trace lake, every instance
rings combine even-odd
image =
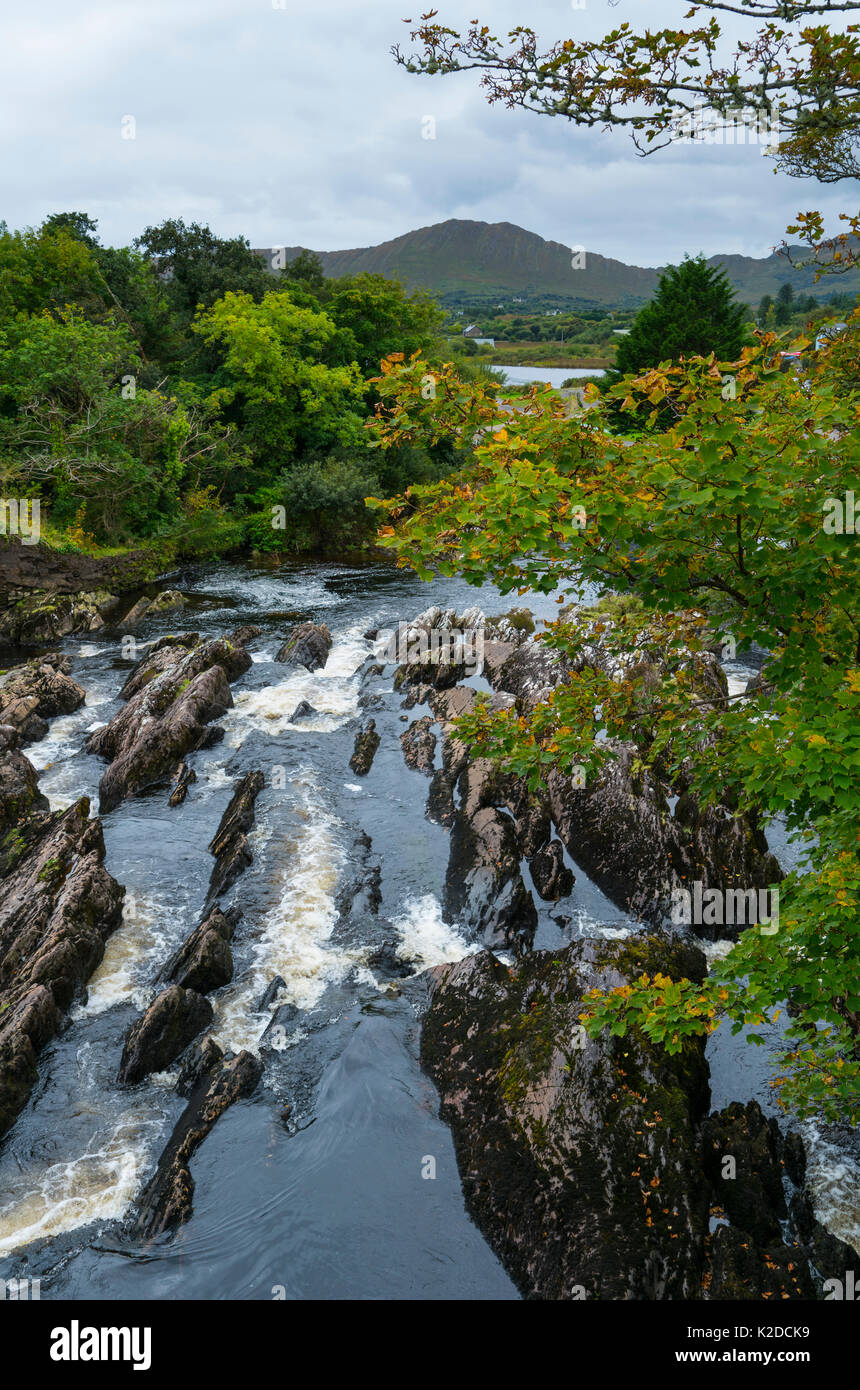
[[[492,370],[505,372],[507,384],[514,385],[523,385],[535,382],[546,382],[555,388],[560,388],[568,379],[604,375],[603,369],[585,368],[555,368],[524,366],[493,366]]]

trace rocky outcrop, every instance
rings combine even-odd
[[[537,924],[537,912],[520,872],[520,856],[515,827],[510,817],[494,807],[483,807],[470,816],[458,811],[451,828],[450,853],[445,883],[445,911],[488,945],[507,947],[518,953],[531,947]]]
[[[265,776],[260,770],[249,773],[240,781],[223,816],[218,829],[209,846],[209,850],[217,860],[211,876],[207,901],[212,901],[226,892],[254,860],[246,836],[254,824],[256,799],[265,785]]]
[[[0,725],[10,726],[18,730],[21,746],[37,741],[45,737],[48,731],[48,721],[60,715],[67,715],[78,709],[85,702],[85,692],[69,675],[72,663],[70,659],[58,653],[50,653],[30,661],[12,671],[0,684]]]
[[[13,539],[0,539],[0,638],[15,643],[52,642],[70,634],[94,632],[104,627],[120,606],[120,595],[152,577],[153,558],[142,552],[102,559],[52,550],[43,544],[26,546]]]
[[[160,668],[152,674],[151,653],[132,672],[123,689],[132,692],[125,707],[106,726],[93,733],[87,742],[87,751],[110,759],[110,765],[99,783],[100,809],[106,813],[124,799],[166,779],[189,752],[204,745],[208,726],[233,705],[230,683],[251,666],[251,658],[243,646],[225,639],[186,644],[163,645],[154,655]]]
[[[584,992],[593,987],[615,988],[643,969],[703,979],[705,964],[700,952],[652,938],[628,946],[578,942],[559,952],[531,952],[511,970],[487,952],[429,971],[431,1001],[423,1023],[420,1058],[440,1091],[442,1116],[451,1126],[468,1210],[525,1297],[547,1299],[686,1299],[700,1296],[710,1199],[696,1144],[696,1126],[708,1107],[708,1076],[701,1039],[671,1057],[639,1036],[587,1038],[579,1022]]]
[[[436,736],[432,729],[433,721],[428,715],[411,723],[400,739],[407,766],[432,777],[435,765]]]
[[[44,800],[38,792],[33,768],[14,746],[14,735],[5,735],[0,760],[0,876],[0,1137],[10,1128],[37,1079],[37,1055],[60,1028],[64,1015],[104,956],[105,942],[121,921],[124,890],[104,869],[105,851],[100,821],[89,819],[89,802],[84,798],[64,812],[46,813]]]
[[[380,737],[376,730],[375,720],[370,719],[360,727],[356,735],[353,753],[349,761],[349,766],[356,775],[366,776],[369,772],[380,743]]]
[[[135,1084],[151,1073],[166,1070],[181,1054],[195,1037],[212,1022],[213,1014],[212,1006],[206,998],[194,990],[172,985],[157,996],[141,1018],[132,1025],[127,1036],[120,1065],[119,1079],[122,1084]]]
[[[177,1124],[160,1160],[156,1171],[139,1200],[134,1229],[135,1236],[150,1239],[188,1220],[192,1213],[194,1184],[190,1169],[191,1159],[218,1119],[237,1100],[251,1095],[259,1083],[263,1068],[258,1058],[246,1051],[225,1058],[220,1049],[209,1039],[195,1050],[180,1078],[178,1089],[189,1098],[187,1107]]]
[[[229,983],[234,971],[231,943],[235,929],[241,919],[239,908],[231,908],[226,913],[214,906],[206,917],[188,936],[180,949],[170,960],[162,973],[162,978],[183,988],[205,995]]]
[[[815,1218],[804,1184],[806,1161],[803,1143],[797,1132],[783,1136],[775,1119],[766,1119],[756,1101],[743,1105],[737,1102],[708,1117],[702,1127],[701,1142],[704,1169],[711,1185],[711,1234],[707,1243],[708,1266],[703,1282],[704,1296],[710,1299],[770,1300],[809,1299],[821,1296],[825,1279],[844,1279],[847,1271],[856,1264],[856,1252],[825,1230]],[[786,1189],[794,1188],[790,1202],[786,1202]]]
[[[640,919],[657,923],[670,915],[672,889],[701,882],[704,887],[758,889],[777,883],[784,877],[759,827],[745,817],[735,817],[724,807],[701,812],[691,796],[679,796],[673,812],[670,808],[671,787],[653,773],[639,770],[634,746],[616,744],[615,754],[592,784],[583,787],[555,772],[547,779],[552,817],[567,851],[613,902]],[[696,934],[713,939],[737,936],[743,926],[692,924]]]
[[[554,902],[569,895],[574,885],[574,874],[564,863],[564,850],[560,841],[554,840],[541,845],[529,862],[529,867],[536,890],[544,901]]]
[[[327,625],[308,622],[293,628],[285,642],[276,654],[275,660],[288,665],[303,665],[310,673],[325,667],[332,644],[332,637]]]
[[[182,610],[186,605],[186,600],[182,593],[176,590],[166,590],[152,598],[145,596],[138,599],[117,625],[125,629],[131,629],[144,619],[148,619],[164,613]]]

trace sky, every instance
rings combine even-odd
[[[757,147],[687,144],[641,159],[625,134],[578,129],[566,121],[487,104],[474,73],[432,78],[407,74],[389,55],[393,42],[409,43],[404,18],[431,6],[404,0],[41,0],[6,12],[0,72],[1,215],[12,228],[37,224],[52,211],[82,210],[96,218],[105,244],[126,244],[145,227],[172,217],[208,223],[219,236],[243,235],[255,246],[305,245],[321,251],[372,245],[449,218],[513,222],[544,237],[646,267],[679,260],[686,253],[768,255],[799,209],[822,208],[834,226],[852,191],[779,176]],[[626,20],[639,29],[682,24],[686,0],[586,0],[585,9],[560,0],[435,0],[441,22],[456,28],[479,15],[497,35],[526,22],[545,40],[599,36]]]

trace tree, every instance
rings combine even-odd
[[[459,573],[470,583],[495,582],[503,592],[566,588],[576,596],[586,584],[637,595],[642,603],[600,636],[618,656],[656,654],[654,683],[630,676],[625,662],[595,665],[582,623],[559,621],[544,639],[568,661],[568,677],[532,709],[492,712],[487,702],[456,722],[457,737],[538,787],[552,769],[597,774],[620,737],[636,744],[637,766],[668,795],[681,789],[699,806],[728,806],[756,823],[781,815],[806,844],[810,868],[781,882],[778,935],[751,926],[701,985],[686,980],[668,990],[662,976],[588,1001],[589,1030],[638,1028],[676,1053],[690,1035],[710,1033],[724,1017],[734,1027],[763,1025],[789,1002],[788,1039],[775,1081],[781,1103],[803,1115],[860,1119],[860,867],[856,776],[860,761],[860,549],[849,529],[823,526],[829,508],[846,505],[860,462],[860,401],[855,390],[837,400],[826,377],[803,384],[768,367],[771,342],[745,349],[735,369],[736,398],[727,403],[710,357],[652,370],[617,387],[656,413],[671,398],[676,421],[666,433],[647,435],[633,447],[606,429],[600,402],[582,418],[567,419],[559,403],[535,392],[514,420],[502,411],[494,391],[459,381],[452,367],[441,374],[431,400],[420,389],[428,368],[420,359],[385,364],[376,427],[383,447],[482,435],[472,463],[458,478],[372,504],[382,515],[381,540],[423,578]],[[769,651],[766,695],[705,696],[694,677],[696,654],[731,635],[740,651],[753,642]]]
[[[776,322],[780,327],[788,324],[795,310],[795,300],[793,286],[788,282],[784,282],[779,289],[776,300]]]
[[[772,296],[766,293],[760,301],[756,317],[759,326],[763,326],[767,319],[768,312],[774,303]]]
[[[271,287],[272,281],[262,258],[253,251],[245,238],[219,239],[208,227],[193,223],[186,227],[183,219],[168,219],[157,227],[147,227],[134,243],[148,259],[164,285],[171,307],[183,325],[189,324],[199,306],[208,307],[227,292],[245,293],[258,300]]]
[[[378,373],[382,359],[395,352],[401,352],[408,356],[417,351],[427,353],[434,347],[443,325],[445,314],[424,291],[408,293],[399,281],[387,279],[380,275],[362,273],[331,282],[325,309],[341,330],[343,360],[357,362],[362,374],[369,377]]]
[[[725,273],[720,269],[708,266],[703,257],[685,258],[680,266],[669,267],[660,277],[656,295],[637,315],[628,334],[620,338],[616,360],[616,373],[622,375],[657,366],[663,361],[677,361],[683,356],[714,354],[718,361],[729,362],[739,357],[743,340],[745,307],[734,300],[734,295]]]
[[[241,428],[242,436],[265,471],[282,466],[297,454],[360,440],[365,385],[356,363],[340,364],[339,328],[329,315],[296,303],[288,289],[266,292],[258,302],[248,293],[228,292],[195,319],[193,330],[205,343],[216,346],[223,360],[208,400]]]

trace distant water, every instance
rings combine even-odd
[[[552,368],[525,366],[493,366],[492,370],[505,373],[507,385],[525,385],[534,382],[548,383],[555,388],[560,388],[564,382],[572,378],[599,376],[605,375],[602,369],[587,368]]]

